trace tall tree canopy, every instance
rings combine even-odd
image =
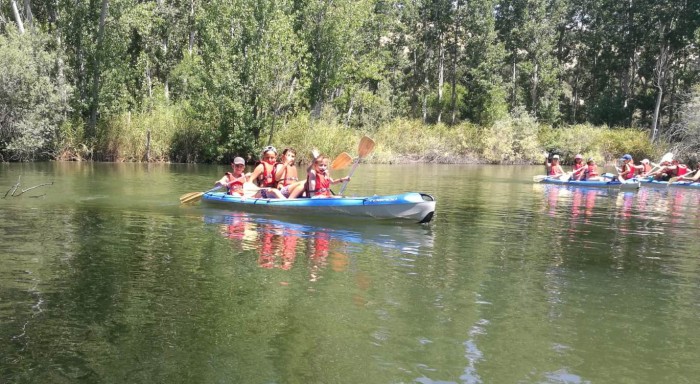
[[[57,138],[58,127],[66,120],[82,126],[82,140],[89,144],[109,132],[111,119],[126,115],[145,113],[162,104],[182,110],[198,128],[198,136],[211,150],[202,156],[213,161],[232,151],[240,151],[273,139],[275,132],[295,116],[330,114],[346,126],[367,129],[393,118],[406,117],[450,124],[466,121],[486,126],[507,114],[524,111],[553,126],[585,122],[648,129],[651,139],[664,136],[681,115],[684,97],[698,82],[698,32],[700,28],[700,3],[696,0],[669,2],[642,0],[619,2],[608,0],[427,0],[398,1],[372,0],[215,0],[204,2],[193,0],[79,0],[75,1],[15,0],[0,3],[0,58],[5,69],[0,77],[0,153],[11,158],[31,158],[45,152]],[[17,59],[32,65],[17,67]]]

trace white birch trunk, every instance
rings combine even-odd
[[[444,66],[445,50],[444,45],[442,41],[442,36],[441,38],[439,52],[439,63],[438,86],[438,102],[437,109],[438,107],[437,122],[439,123],[441,122],[442,108],[443,90],[444,86]]]
[[[652,136],[651,141],[655,143],[658,133],[658,124],[663,93],[663,88],[659,85],[656,86],[658,91],[656,101],[652,126]]]
[[[190,27],[189,36],[188,53],[191,55],[193,51],[194,41],[195,37],[194,22],[195,4],[194,0],[191,0],[190,17]]]
[[[14,17],[20,34],[24,34],[25,32],[24,26],[15,0],[11,0],[11,3]]]

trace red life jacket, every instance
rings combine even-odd
[[[574,163],[573,165],[573,169],[571,169],[575,172],[582,168],[584,168],[584,163]]]
[[[258,163],[263,165],[263,172],[259,175],[257,179],[259,187],[266,188],[276,188],[275,175],[275,169],[279,163],[276,163],[273,165],[263,161],[263,162]]]
[[[320,196],[331,197],[332,195],[330,188],[330,179],[325,174],[321,174],[317,173],[316,176],[315,190],[309,190],[309,180],[308,176],[305,185],[305,189],[308,197]]]
[[[243,187],[246,180],[245,174],[240,177],[236,178],[231,173],[227,173],[227,194],[232,195],[236,194],[242,196],[243,194]]]
[[[623,174],[625,169],[627,170],[623,177],[627,180],[631,179],[635,177],[635,169],[631,163],[632,162],[629,163],[624,165],[623,168]]]
[[[651,171],[652,170],[652,166],[648,163],[643,163],[643,169],[639,171],[641,173],[639,174],[645,175]]]
[[[586,170],[582,171],[583,173],[584,171],[584,178],[587,179],[588,179],[599,176],[598,175],[597,169],[597,165],[593,164],[592,165],[588,165]]]
[[[685,175],[688,171],[687,165],[681,164],[679,164],[678,163],[676,172],[677,176],[681,176]]]
[[[559,174],[555,172],[555,167],[559,167],[559,164],[555,165],[551,165],[549,171],[549,176],[555,176]]]

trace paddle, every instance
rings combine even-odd
[[[533,182],[534,182],[538,183],[543,181],[548,178],[557,179],[564,181],[568,181],[571,177],[573,173],[569,172],[567,173],[560,174],[557,178],[557,176],[544,175],[539,175],[533,176]]]
[[[221,188],[221,186],[216,186],[216,187],[209,190],[205,192],[192,192],[184,194],[179,198],[181,204],[186,204],[193,203],[201,199],[201,196],[206,193],[215,191]]]
[[[644,176],[649,175],[654,172],[661,168],[661,163],[667,162],[671,162],[673,159],[673,153],[669,152],[665,154],[664,154],[658,164],[657,164],[648,172]]]
[[[185,204],[194,203],[200,200],[203,195],[207,193],[215,191],[223,187],[222,186],[218,186],[205,192],[192,192],[184,194],[180,197],[181,204]],[[257,192],[260,188],[254,184],[246,181],[243,188],[244,194],[248,194],[252,192]]]
[[[669,179],[668,184],[671,184],[676,182],[680,179],[684,179],[685,177],[689,176],[694,173],[698,171],[696,170],[689,172],[682,176],[673,177]]]
[[[363,158],[370,154],[375,147],[375,143],[372,139],[367,136],[363,136],[359,143],[358,150],[358,154],[359,156],[354,163],[352,168],[347,177],[352,177],[353,174],[362,158]],[[339,195],[342,195],[347,186],[348,182],[349,181],[345,181],[342,186],[339,192]]]
[[[349,166],[353,161],[352,157],[347,153],[343,152],[337,156],[333,161],[331,164],[331,169],[335,170],[342,169],[343,169]]]

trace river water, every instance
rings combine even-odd
[[[282,218],[213,209],[201,205],[179,206],[180,194],[205,190],[226,170],[222,166],[62,163],[0,164],[0,198],[20,180],[20,190],[46,182],[54,183],[0,200],[0,383],[696,383],[700,373],[700,274],[699,191],[659,188],[628,192],[533,185],[532,176],[542,172],[541,167],[446,165],[360,165],[345,193],[352,195],[390,194],[407,191],[429,192],[437,198],[436,218],[428,225],[385,225],[368,222],[335,222],[331,219]]]

